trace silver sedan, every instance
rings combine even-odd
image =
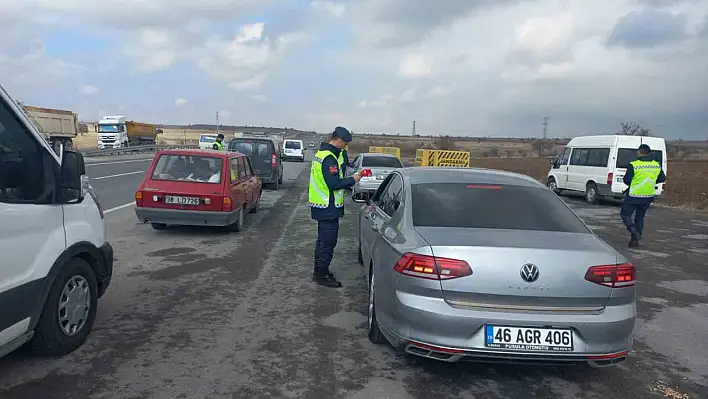
[[[636,316],[635,267],[620,254],[594,234],[562,200],[546,187],[527,176],[492,170],[423,167],[399,169],[391,173],[359,212],[359,261],[363,264],[369,289],[368,336],[373,343],[387,342],[406,353],[444,361],[471,360],[493,362],[563,364],[581,362],[596,367],[613,365],[624,361],[632,347]]]
[[[373,194],[389,174],[396,169],[403,168],[403,164],[395,155],[380,153],[361,153],[351,163],[351,167],[347,168],[347,175],[350,176],[357,172],[361,172],[367,169],[367,174],[362,174],[361,180],[352,187],[352,197],[356,199],[360,198],[362,194]]]

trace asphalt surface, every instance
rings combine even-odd
[[[249,216],[244,232],[229,234],[206,228],[173,228],[159,232],[137,221],[130,207],[107,213],[108,232],[116,251],[115,275],[108,293],[100,300],[96,327],[84,347],[62,359],[36,359],[19,352],[0,360],[0,399],[155,398],[524,398],[708,398],[708,217],[657,207],[650,209],[641,250],[627,250],[628,237],[619,220],[617,205],[589,206],[571,197],[567,201],[599,235],[634,261],[638,269],[639,317],[634,350],[628,361],[615,368],[593,369],[584,366],[559,368],[474,364],[448,364],[396,354],[389,346],[373,346],[366,337],[366,289],[361,266],[356,262],[355,204],[349,202],[332,268],[345,286],[339,290],[315,286],[310,280],[316,228],[310,219],[305,196],[309,162],[285,164],[285,186],[278,191],[265,191],[259,213]],[[131,202],[141,174],[114,176],[146,169],[148,161],[100,164],[88,168],[106,209]]]

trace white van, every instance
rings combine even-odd
[[[217,135],[209,134],[203,134],[200,136],[199,143],[199,149],[213,149],[213,145],[216,140]]]
[[[284,160],[288,160],[293,159],[303,162],[304,160],[304,145],[302,140],[285,139],[283,147],[284,147]]]
[[[565,190],[585,193],[585,198],[588,203],[594,204],[605,198],[611,198],[620,200],[624,198],[623,192],[628,188],[623,182],[623,177],[630,162],[637,158],[637,149],[642,144],[647,144],[651,149],[651,157],[662,165],[663,171],[667,174],[667,165],[666,146],[663,138],[619,135],[578,136],[570,140],[563,153],[551,162],[551,167],[547,177],[547,186],[557,193]],[[657,196],[661,195],[665,189],[666,183],[657,184]]]
[[[79,153],[61,150],[57,155],[45,141],[40,133],[4,89],[0,87],[0,358],[25,344],[33,353],[44,355],[57,356],[69,353],[83,344],[91,330],[96,316],[97,301],[105,292],[111,281],[113,266],[113,249],[107,241],[103,211],[86,177],[83,157]]]

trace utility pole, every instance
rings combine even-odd
[[[416,121],[413,121],[412,126],[412,136],[416,136]]]
[[[219,133],[219,113],[220,112],[216,111],[216,130],[217,136]]]
[[[544,140],[547,139],[548,124],[549,118],[549,117],[545,116],[547,117],[543,117],[543,138]]]

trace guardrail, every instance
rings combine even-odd
[[[196,145],[145,145],[143,146],[137,146],[125,147],[114,149],[111,148],[107,149],[101,149],[82,151],[80,152],[86,157],[109,156],[113,155],[145,153],[155,152],[166,149],[194,149],[199,147]]]

